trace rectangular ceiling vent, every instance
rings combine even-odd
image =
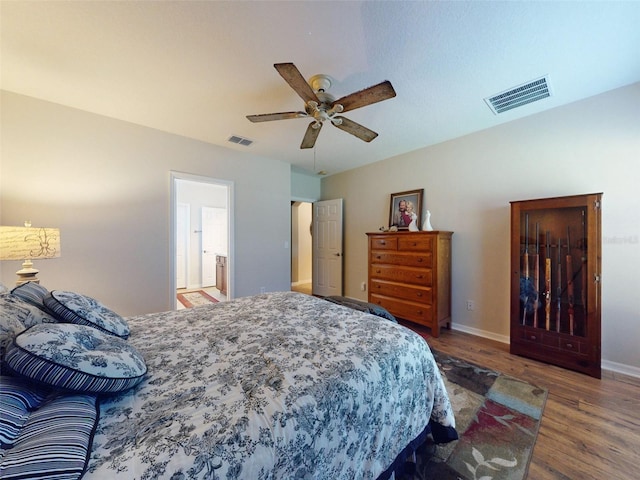
[[[228,138],[229,142],[245,146],[250,146],[253,142],[254,141],[243,137],[242,137],[235,135],[233,135]]]
[[[551,96],[551,90],[547,76],[546,76],[516,87],[484,99],[487,104],[494,114],[498,114],[530,103],[538,101]]]

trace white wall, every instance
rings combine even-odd
[[[1,101],[0,220],[4,225],[20,225],[27,218],[35,225],[54,226],[61,228],[62,258],[38,262],[41,282],[46,288],[72,290],[93,296],[123,315],[169,310],[172,306],[170,232],[170,170],[233,181],[235,196],[235,297],[258,293],[263,285],[267,291],[290,290],[290,214],[291,180],[290,165],[116,120],[3,91]],[[0,278],[5,285],[12,285],[21,262],[2,262]]]
[[[432,213],[433,228],[453,231],[453,327],[507,341],[509,334],[509,213],[509,201],[598,192],[603,192],[602,327],[603,366],[640,376],[640,284],[637,279],[640,262],[640,87],[639,83],[579,102],[499,126],[474,134],[323,179],[322,198],[344,198],[345,252],[345,296],[366,299],[366,293],[360,291],[359,284],[367,279],[367,232],[388,224],[390,193],[425,188],[425,205]],[[475,300],[475,311],[466,311],[466,299]]]

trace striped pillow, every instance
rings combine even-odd
[[[44,297],[49,293],[47,289],[39,284],[34,282],[28,282],[17,286],[11,290],[12,294],[33,305],[45,311]]]
[[[47,402],[36,411],[31,413],[18,438],[11,449],[5,451],[0,460],[0,478],[7,480],[37,479],[42,480],[76,480],[82,477],[87,467],[94,433],[98,420],[98,412],[97,397],[90,395],[72,395],[56,397]]]
[[[66,324],[43,324],[37,325],[17,335],[12,345],[7,349],[5,361],[10,370],[19,375],[25,376],[37,382],[69,391],[87,393],[113,393],[129,389],[139,383],[145,376],[147,369],[143,358],[134,347],[122,339],[87,326]]]
[[[5,376],[0,376],[0,448],[5,449],[10,448],[18,437],[22,428],[26,422],[31,411],[36,409],[42,404],[48,393],[48,391],[31,386],[23,380],[18,378]]]

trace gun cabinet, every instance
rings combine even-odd
[[[599,378],[601,374],[601,209],[602,193],[511,202],[511,264],[510,353],[527,357],[584,373]]]

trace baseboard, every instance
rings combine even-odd
[[[297,286],[301,285],[310,284],[312,283],[312,280],[310,279],[306,280],[305,280],[293,282],[290,284],[293,286]]]
[[[636,384],[634,385],[640,385],[640,368],[624,364],[603,360],[601,366],[605,377]]]
[[[610,378],[635,384],[640,384],[640,368],[634,366],[603,360],[600,365],[603,371],[603,376]],[[480,337],[485,338],[507,344],[510,344],[510,337],[496,334],[482,330],[452,323],[452,329],[458,331]]]
[[[495,334],[490,332],[452,323],[451,329],[458,331],[480,337],[500,342],[501,343],[510,344],[510,339],[508,336],[500,335]]]

